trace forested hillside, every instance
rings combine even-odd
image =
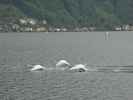
[[[15,17],[26,16],[35,18],[40,19],[46,19],[50,25],[61,25],[68,26],[66,25],[77,26],[91,26],[110,27],[115,25],[126,24],[133,24],[133,0],[0,0],[0,17]]]

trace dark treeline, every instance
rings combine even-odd
[[[73,26],[90,26],[103,27],[110,28],[113,26],[118,26],[124,24],[133,24],[133,0],[0,0],[0,17],[4,17],[13,16],[18,17],[22,16],[26,16],[35,18],[40,19],[46,19],[49,24],[54,26],[54,25]]]

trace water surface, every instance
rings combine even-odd
[[[70,63],[74,64],[79,63],[87,63],[91,65],[133,65],[133,36],[132,32],[110,32],[110,36],[108,40],[105,39],[105,32],[91,32],[87,33],[47,33],[49,34],[43,33],[7,33],[9,34],[1,33],[0,36],[0,100],[132,100],[133,96],[132,97],[133,91],[133,73],[123,73],[101,72],[88,72],[82,73],[74,72],[76,73],[67,72],[59,70],[54,71],[30,72],[28,68],[24,65],[29,64],[43,64],[47,67],[55,67],[56,62],[61,59],[67,59]]]

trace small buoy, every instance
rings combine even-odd
[[[108,40],[109,38],[109,32],[105,32],[105,40]]]

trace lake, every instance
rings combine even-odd
[[[86,63],[90,65],[97,66],[108,66],[113,65],[111,66],[128,65],[133,65],[133,32],[110,32],[108,39],[105,39],[105,32],[82,32],[84,33],[77,32],[67,33],[65,32],[61,33],[55,32],[57,33],[0,33],[0,99],[3,100],[132,100],[133,96],[132,97],[133,91],[133,73],[117,73],[97,72],[73,73],[62,71],[53,71],[31,72],[27,69],[25,65],[30,64],[42,64],[48,67],[55,67],[56,62],[61,59],[67,59],[71,64]]]

